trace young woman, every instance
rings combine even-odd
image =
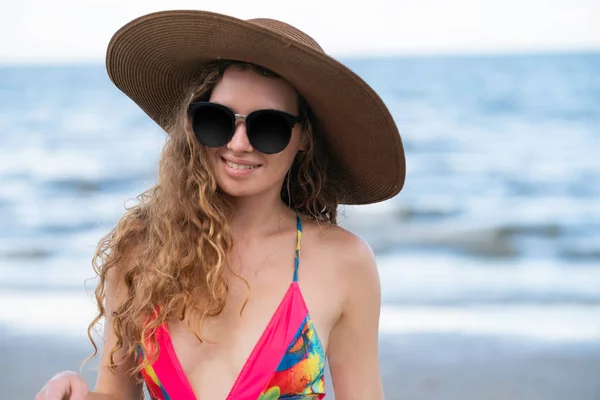
[[[267,19],[243,20],[203,11],[167,11],[144,16],[125,25],[112,39],[107,52],[107,70],[112,81],[168,133],[155,187],[141,195],[139,204],[128,210],[110,233],[100,242],[94,264],[100,279],[96,292],[99,312],[90,329],[104,317],[104,340],[95,392],[90,392],[84,380],[74,372],[62,372],[50,380],[37,395],[36,400],[139,399],[144,383],[153,399],[196,400],[234,400],[324,398],[324,361],[328,360],[337,400],[383,398],[378,355],[380,289],[375,259],[367,243],[336,225],[338,204],[370,204],[395,196],[404,184],[405,160],[399,133],[384,103],[363,80],[329,56],[308,35],[285,23]]]

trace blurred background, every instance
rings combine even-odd
[[[376,253],[382,278],[381,361],[387,399],[600,399],[600,23],[600,2],[596,0],[454,0],[374,0],[358,3],[310,0],[292,3],[269,0],[255,2],[139,1],[21,0],[0,5],[0,387],[2,399],[32,399],[44,382],[61,369],[77,370],[83,358],[92,352],[85,331],[94,311],[91,259],[97,242],[116,222],[128,203],[153,183],[165,134],[109,81],[102,61],[110,36],[133,17],[163,9],[202,8],[243,18],[272,17],[291,23],[315,38],[327,52],[345,63],[374,87],[389,107],[400,128],[407,153],[407,185],[397,198],[371,206],[343,208],[341,223],[367,240]],[[93,385],[96,373],[88,368],[85,375]]]

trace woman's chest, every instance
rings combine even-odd
[[[339,309],[332,282],[312,278],[310,266],[305,266],[298,284],[292,284],[289,273],[287,279],[276,274],[265,276],[266,272],[251,277],[245,276],[248,286],[240,279],[231,279],[226,306],[220,315],[205,318],[200,327],[198,318],[189,318],[184,321],[171,322],[169,326],[172,345],[183,370],[195,392],[203,394],[203,398],[225,398],[240,379],[244,369],[250,366],[256,371],[266,366],[276,382],[270,390],[298,391],[308,384],[320,387],[329,334],[339,317]],[[205,341],[201,343],[188,327],[197,328]]]

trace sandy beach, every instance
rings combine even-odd
[[[473,400],[478,399],[505,400],[595,400],[600,399],[600,343],[544,343],[519,340],[513,338],[429,334],[421,335],[381,336],[381,363],[386,399],[391,400]],[[66,369],[77,370],[82,359],[88,355],[91,348],[85,338],[63,338],[56,336],[18,335],[5,329],[0,331],[0,384],[3,400],[32,400],[45,381],[57,372]],[[86,367],[84,375],[91,386],[95,380],[95,373]],[[335,399],[330,384],[328,399]]]

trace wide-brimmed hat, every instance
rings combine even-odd
[[[323,136],[331,161],[331,178],[341,189],[341,204],[365,204],[379,202],[395,196],[402,189],[405,178],[405,158],[402,142],[396,125],[387,107],[371,87],[355,73],[324,52],[314,39],[289,24],[276,20],[263,18],[244,20],[221,14],[196,10],[178,10],[152,13],[129,22],[115,33],[108,46],[106,64],[110,80],[165,130],[169,124],[174,110],[181,105],[185,91],[197,76],[200,66],[211,61],[225,59],[254,63],[273,71],[288,81],[308,103],[316,119],[316,134]]]

